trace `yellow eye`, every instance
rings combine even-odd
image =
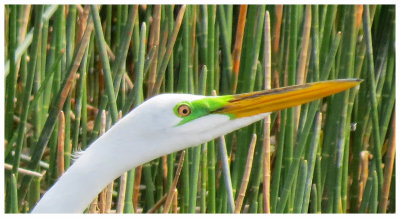
[[[191,108],[187,105],[183,104],[179,106],[177,111],[179,115],[179,116],[184,117],[189,116],[191,113]]]

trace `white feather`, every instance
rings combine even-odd
[[[198,145],[250,124],[265,117],[266,113],[250,117],[231,120],[227,115],[211,114],[191,121],[185,124],[176,126],[182,119],[174,114],[173,109],[177,103],[184,101],[191,101],[204,98],[204,96],[181,94],[163,94],[150,99],[125,116],[92,144],[87,150],[76,153],[78,158],[75,162],[44,195],[32,211],[34,213],[81,213],[105,186],[128,170],[152,160],[163,155],[178,151],[188,147]]]

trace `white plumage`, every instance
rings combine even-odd
[[[182,125],[176,126],[182,119],[173,112],[175,105],[183,101],[192,101],[204,98],[205,96],[182,94],[162,94],[148,100],[129,113],[114,125],[86,149],[72,165],[45,194],[32,211],[34,213],[77,213],[82,212],[105,186],[128,170],[164,155],[207,142],[219,136],[248,125],[265,117],[267,113],[259,114],[254,116],[236,119],[230,119],[228,115],[212,114],[198,118]]]

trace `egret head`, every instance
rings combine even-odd
[[[183,148],[200,144],[248,125],[258,120],[262,119],[270,112],[276,111],[302,104],[342,91],[355,86],[360,83],[361,80],[351,79],[312,83],[270,90],[244,94],[220,96],[206,96],[183,94],[163,94],[154,97],[145,102],[134,110],[135,117],[135,121],[142,125],[143,134],[152,134],[163,135],[178,144],[183,143],[178,147]],[[175,141],[172,139],[178,137]]]

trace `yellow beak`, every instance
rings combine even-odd
[[[214,113],[230,114],[237,118],[250,116],[263,113],[276,111],[310,102],[351,88],[356,86],[363,80],[357,79],[341,79],[339,80],[335,80],[318,82],[280,88],[243,94],[234,95],[233,99],[229,100],[227,104],[213,112]]]

